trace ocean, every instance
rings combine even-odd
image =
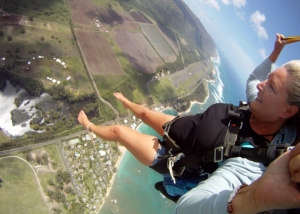
[[[154,188],[155,183],[162,180],[162,176],[149,168],[142,165],[128,152],[126,152],[116,174],[116,176],[109,196],[105,201],[100,213],[103,214],[151,214],[155,213],[160,214],[170,214],[175,213],[176,204],[163,196],[161,193]],[[241,83],[235,75],[233,70],[227,62],[225,56],[221,54],[213,60],[216,69],[215,78],[215,82],[208,82],[209,92],[209,97],[204,104],[195,104],[191,107],[190,114],[195,114],[200,113],[207,109],[211,105],[218,102],[227,103],[238,105],[240,101],[246,101],[245,88],[245,83]],[[145,124],[140,124],[137,129],[138,131],[152,135],[158,136],[154,130]],[[172,109],[164,110],[166,114],[177,115],[176,111]]]

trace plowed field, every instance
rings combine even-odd
[[[156,67],[162,64],[163,64],[163,62],[156,52],[154,50],[152,47],[141,33],[132,33],[124,30],[120,30],[116,32],[115,39],[117,43],[118,43],[122,50],[126,55],[131,64],[140,71],[146,73],[152,73],[155,71]]]
[[[83,30],[75,29],[75,33],[78,40],[79,45],[84,57],[85,61],[90,72],[95,75],[114,74],[122,74],[123,71],[111,48],[109,44],[104,36],[98,33],[91,32]]]
[[[74,23],[78,24],[87,25],[91,25],[93,20],[97,19],[99,17],[99,13],[96,8],[92,3],[91,1],[87,0],[84,1],[80,0],[69,0],[69,3],[71,14],[72,19]]]

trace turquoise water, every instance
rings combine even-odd
[[[161,175],[139,163],[139,162],[127,151],[117,171],[115,180],[110,194],[104,204],[100,214],[113,214],[117,213],[124,214],[162,214],[175,213],[175,208],[176,204],[162,196],[154,187],[155,183],[162,180],[162,175]],[[220,102],[232,103],[238,105],[239,101],[241,100],[245,101],[245,96],[244,83],[240,83],[235,76],[230,67],[226,62],[221,54],[220,59],[216,60],[215,64],[217,71],[215,75],[216,81],[213,83],[209,83],[209,99],[203,104],[194,104],[191,109],[190,114],[196,114],[203,111],[213,103]],[[156,132],[145,124],[141,124],[138,128],[139,131],[157,136]],[[175,116],[177,112],[171,109],[169,110],[165,110],[164,112]]]

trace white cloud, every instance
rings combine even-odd
[[[245,14],[246,16],[245,12],[240,11],[236,10],[235,11],[235,12],[239,19],[240,18],[242,20],[246,19],[245,18]]]
[[[266,59],[267,58],[266,51],[264,48],[262,48],[258,50],[260,55],[261,55],[263,59]]]
[[[224,5],[228,5],[231,4],[230,0],[221,0]]]
[[[257,33],[258,37],[264,39],[268,39],[268,35],[265,29],[262,25],[263,21],[264,23],[266,19],[264,14],[262,14],[258,11],[256,11],[251,15],[250,20],[251,25],[252,23],[252,27]]]
[[[231,4],[235,7],[238,8],[244,7],[246,5],[247,1],[245,0],[221,0],[223,4],[227,6]]]
[[[246,5],[247,1],[245,0],[232,0],[233,5],[238,8],[243,7]]]
[[[207,3],[211,5],[218,10],[220,10],[220,7],[217,1],[215,0],[207,0],[206,4]]]

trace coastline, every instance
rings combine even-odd
[[[203,102],[196,101],[194,100],[195,101],[190,101],[190,106],[186,111],[178,112],[179,115],[184,114],[189,114],[194,104],[200,104],[201,105],[206,103],[206,102],[209,98],[209,92]]]
[[[101,204],[99,208],[97,213],[100,213],[102,208],[110,193],[115,180],[116,174],[116,172],[114,172],[111,179],[110,180],[109,186],[107,188],[106,193],[104,199]],[[124,156],[125,155],[127,150],[124,146],[120,145],[118,147],[121,153],[114,167],[117,169],[116,171],[117,171]]]

